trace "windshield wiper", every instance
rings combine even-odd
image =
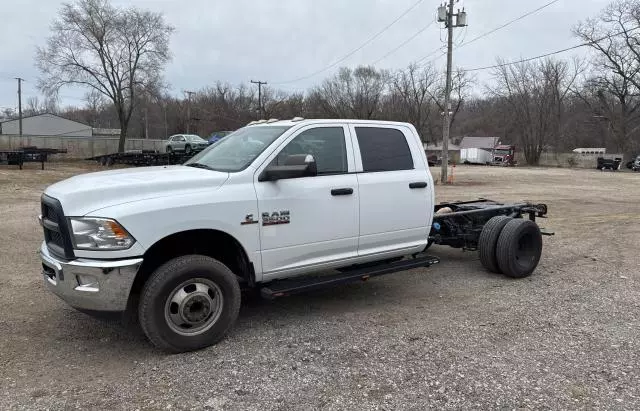
[[[186,166],[190,167],[206,169],[210,170],[214,170],[213,168],[205,164],[194,162],[195,163],[186,164]]]

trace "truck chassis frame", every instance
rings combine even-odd
[[[503,203],[481,198],[471,201],[443,202],[434,207],[435,213],[427,247],[422,253],[415,254],[408,258],[397,258],[385,261],[352,266],[339,269],[337,274],[314,276],[277,280],[264,284],[259,285],[261,294],[264,298],[271,299],[356,281],[365,281],[372,277],[395,273],[416,268],[427,267],[439,263],[439,258],[425,254],[426,250],[433,244],[446,245],[456,248],[473,251],[478,249],[479,238],[485,224],[492,218],[498,216],[507,216],[513,218],[521,218],[526,215],[531,220],[535,222],[537,218],[544,218],[547,213],[547,204],[535,204],[527,202],[517,203]],[[552,235],[554,234],[541,230],[542,235]]]
[[[446,245],[456,248],[460,248],[473,251],[478,249],[478,243],[480,235],[484,226],[491,218],[502,215],[514,218],[521,218],[526,214],[534,223],[536,218],[546,218],[547,210],[547,205],[542,203],[536,204],[528,202],[514,203],[503,203],[483,198],[470,201],[442,202],[434,207],[435,212],[428,244]],[[542,235],[552,235],[552,234],[541,229]]]

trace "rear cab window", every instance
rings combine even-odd
[[[414,163],[411,151],[404,133],[397,128],[362,126],[355,126],[354,128],[361,155],[363,172],[382,172],[414,169]]]

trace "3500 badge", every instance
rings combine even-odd
[[[290,224],[290,214],[289,210],[285,210],[277,212],[262,212],[262,224],[263,226],[283,224]]]

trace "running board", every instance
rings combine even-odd
[[[311,277],[300,277],[291,279],[277,280],[261,288],[261,296],[267,299],[271,299],[314,290],[331,287],[336,285],[358,281],[365,281],[372,277],[379,276],[422,267],[428,267],[441,261],[436,257],[430,256],[422,256],[416,258],[408,259],[395,262],[366,267],[332,275]]]

